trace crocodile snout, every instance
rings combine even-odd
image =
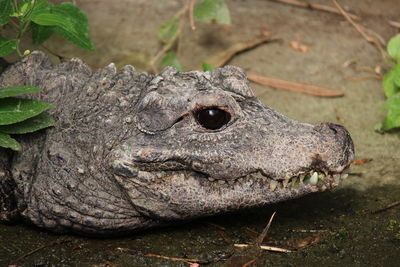
[[[323,142],[324,146],[329,153],[324,154],[327,165],[332,171],[336,172],[340,172],[344,168],[351,164],[351,163],[354,158],[354,145],[349,133],[343,126],[332,123],[326,122],[315,126],[314,130],[321,134],[320,138]]]

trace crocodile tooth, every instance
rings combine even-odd
[[[215,181],[215,179],[210,177],[208,177],[208,180],[211,182]]]
[[[218,183],[222,185],[223,184],[225,184],[225,180],[218,180]]]
[[[283,180],[282,183],[283,187],[286,188],[288,184],[289,181],[287,180]]]
[[[235,184],[235,180],[229,180],[227,181],[229,185],[234,185]]]
[[[300,182],[300,178],[298,177],[294,177],[293,179],[292,177],[291,184],[292,188],[293,187],[297,186]]]
[[[278,184],[278,182],[274,180],[272,180],[269,185],[270,190],[273,192],[274,192]]]
[[[305,177],[305,174],[301,174],[299,177],[300,184],[301,182],[302,184]]]
[[[289,180],[288,185],[290,187],[294,187],[295,185],[296,177],[293,177]]]
[[[348,175],[346,172],[345,174],[341,174],[341,179],[345,179],[349,176]]]
[[[310,184],[315,185],[317,184],[318,180],[318,174],[319,173],[315,172],[311,175],[310,180]]]
[[[243,178],[241,178],[237,179],[238,182],[242,183],[243,182]]]

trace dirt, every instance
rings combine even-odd
[[[385,111],[381,109],[385,99],[380,80],[370,79],[355,82],[353,78],[377,75],[371,72],[378,67],[384,72],[389,68],[375,48],[365,41],[342,16],[261,0],[227,0],[233,22],[230,27],[196,23],[197,29],[193,33],[188,26],[180,43],[179,58],[186,70],[193,69],[207,57],[226,48],[233,43],[254,39],[263,31],[269,30],[283,41],[261,45],[237,56],[228,64],[237,65],[254,73],[294,81],[311,83],[345,91],[345,96],[340,98],[322,98],[278,90],[253,84],[254,92],[264,103],[297,120],[313,123],[327,121],[344,123],[354,139],[357,159],[373,159],[367,163],[353,167],[350,177],[336,190],[264,207],[197,220],[180,225],[151,230],[120,238],[93,238],[70,235],[56,235],[24,224],[0,226],[0,266],[15,264],[19,266],[94,266],[189,266],[185,263],[144,255],[149,253],[173,257],[195,258],[210,262],[209,266],[238,266],[257,258],[253,266],[397,266],[400,261],[400,206],[378,213],[374,211],[400,199],[400,133],[380,134],[374,131],[374,126],[384,118]],[[157,36],[158,27],[181,7],[181,1],[132,0],[110,1],[101,0],[85,1],[75,1],[88,15],[91,26],[91,35],[96,47],[96,53],[90,53],[69,44],[60,38],[53,38],[44,45],[66,57],[79,57],[95,67],[100,67],[114,61],[119,65],[132,64],[141,71],[160,48]],[[359,23],[378,34],[386,41],[399,30],[390,26],[386,20],[398,20],[400,6],[397,0],[365,0],[361,1],[341,0],[342,6],[361,17]],[[233,247],[233,243],[248,243],[254,241],[257,233],[262,231],[274,211],[278,212],[267,236],[282,244],[317,237],[315,244],[288,254],[239,249]],[[305,53],[294,50],[290,45],[291,40],[307,46],[309,50]],[[329,0],[316,2],[333,5]],[[117,248],[130,248],[129,252]]]

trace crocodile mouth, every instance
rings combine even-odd
[[[332,189],[338,186],[340,182],[348,177],[350,170],[350,164],[341,172],[328,172],[317,170],[310,170],[291,177],[287,179],[273,179],[265,175],[258,171],[235,179],[229,180],[224,180],[208,177],[209,182],[223,186],[231,186],[238,185],[250,182],[259,182],[264,184],[268,186],[271,192],[278,190],[289,189],[293,189],[301,187],[308,186],[319,191],[324,191],[328,189]]]

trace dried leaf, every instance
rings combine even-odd
[[[293,82],[279,79],[257,75],[252,73],[247,73],[248,78],[249,80],[262,85],[269,86],[279,89],[295,92],[303,93],[312,95],[316,96],[327,97],[339,97],[344,95],[344,92],[337,90],[310,84]]]

